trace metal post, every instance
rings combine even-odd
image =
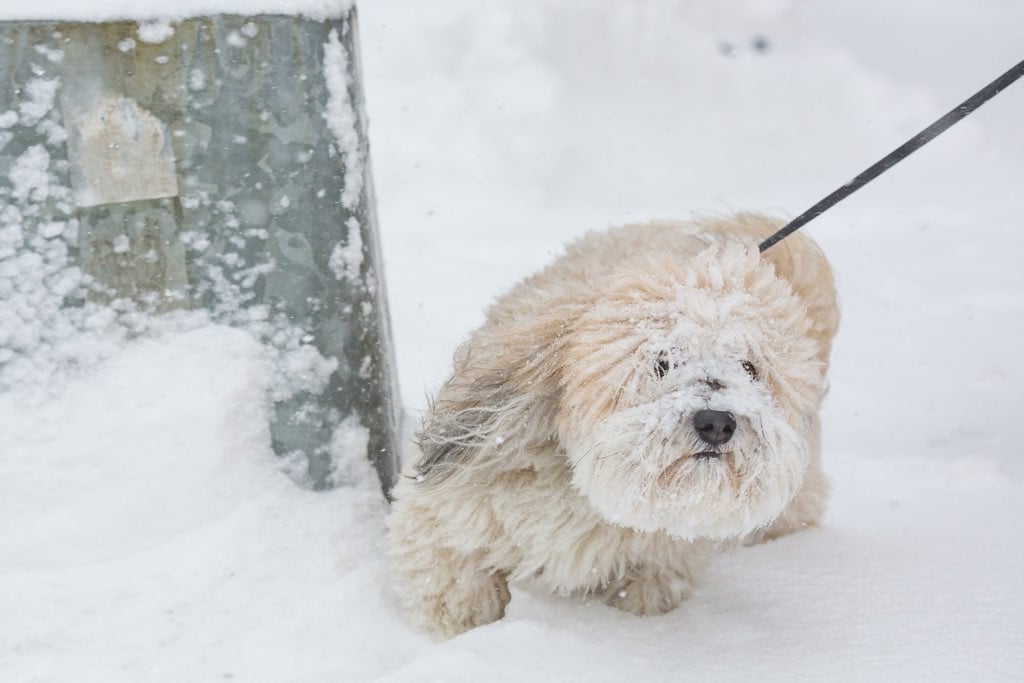
[[[34,346],[56,343],[54,325],[39,325],[25,309],[36,305],[80,313],[61,317],[62,324],[85,327],[97,309],[153,313],[204,308],[213,321],[252,329],[277,355],[285,389],[275,393],[272,435],[275,452],[300,466],[299,476],[317,489],[345,483],[335,464],[339,449],[365,446],[386,491],[395,483],[399,442],[398,395],[374,207],[353,8],[344,18],[321,21],[285,16],[212,16],[172,24],[0,22],[0,327],[0,384],[25,368]],[[39,260],[47,274],[36,282],[14,281],[30,257]]]

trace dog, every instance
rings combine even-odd
[[[669,612],[689,595],[709,558],[723,549],[770,539],[818,523],[828,491],[821,465],[819,408],[826,392],[826,372],[839,314],[832,271],[819,247],[799,233],[760,256],[756,245],[782,224],[759,214],[741,214],[730,217],[632,225],[589,234],[567,248],[566,254],[495,301],[482,326],[455,352],[453,373],[430,406],[417,435],[418,457],[396,487],[387,529],[399,598],[414,624],[446,637],[501,619],[509,599],[508,582],[530,579],[557,595],[583,594],[639,616]]]

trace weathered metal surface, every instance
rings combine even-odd
[[[214,321],[250,328],[283,359],[277,372],[295,373],[274,396],[272,434],[275,451],[290,462],[309,463],[296,474],[318,488],[344,482],[332,464],[332,449],[351,447],[353,428],[369,431],[368,452],[387,490],[395,479],[398,446],[398,399],[371,184],[353,10],[348,17],[327,22],[280,16],[215,16],[144,29],[131,21],[101,24],[0,23],[0,296],[10,294],[0,325],[21,323],[31,335],[0,334],[0,373],[27,357],[30,343],[52,343],[56,332],[36,323],[24,309],[34,300],[65,309],[99,307],[155,313],[184,309],[206,309]],[[35,284],[13,281],[33,257],[47,273]],[[322,358],[306,366],[293,360],[315,348]],[[329,369],[305,382],[301,373]]]

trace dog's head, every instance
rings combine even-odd
[[[824,393],[823,372],[802,303],[784,280],[755,252],[735,245],[709,248],[682,266],[667,259],[632,269],[604,287],[594,306],[576,318],[559,352],[561,391],[557,419],[557,436],[571,468],[573,485],[603,517],[611,522],[648,531],[660,529],[684,538],[726,539],[740,537],[771,522],[796,493],[803,480],[809,457],[810,421]]]

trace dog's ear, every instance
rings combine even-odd
[[[454,481],[482,483],[507,470],[527,466],[530,451],[556,438],[555,417],[558,410],[565,341],[576,314],[565,310],[508,314],[499,305],[492,310],[487,322],[455,354],[454,371],[430,406],[417,436],[421,457],[415,464],[416,480],[426,486]]]

